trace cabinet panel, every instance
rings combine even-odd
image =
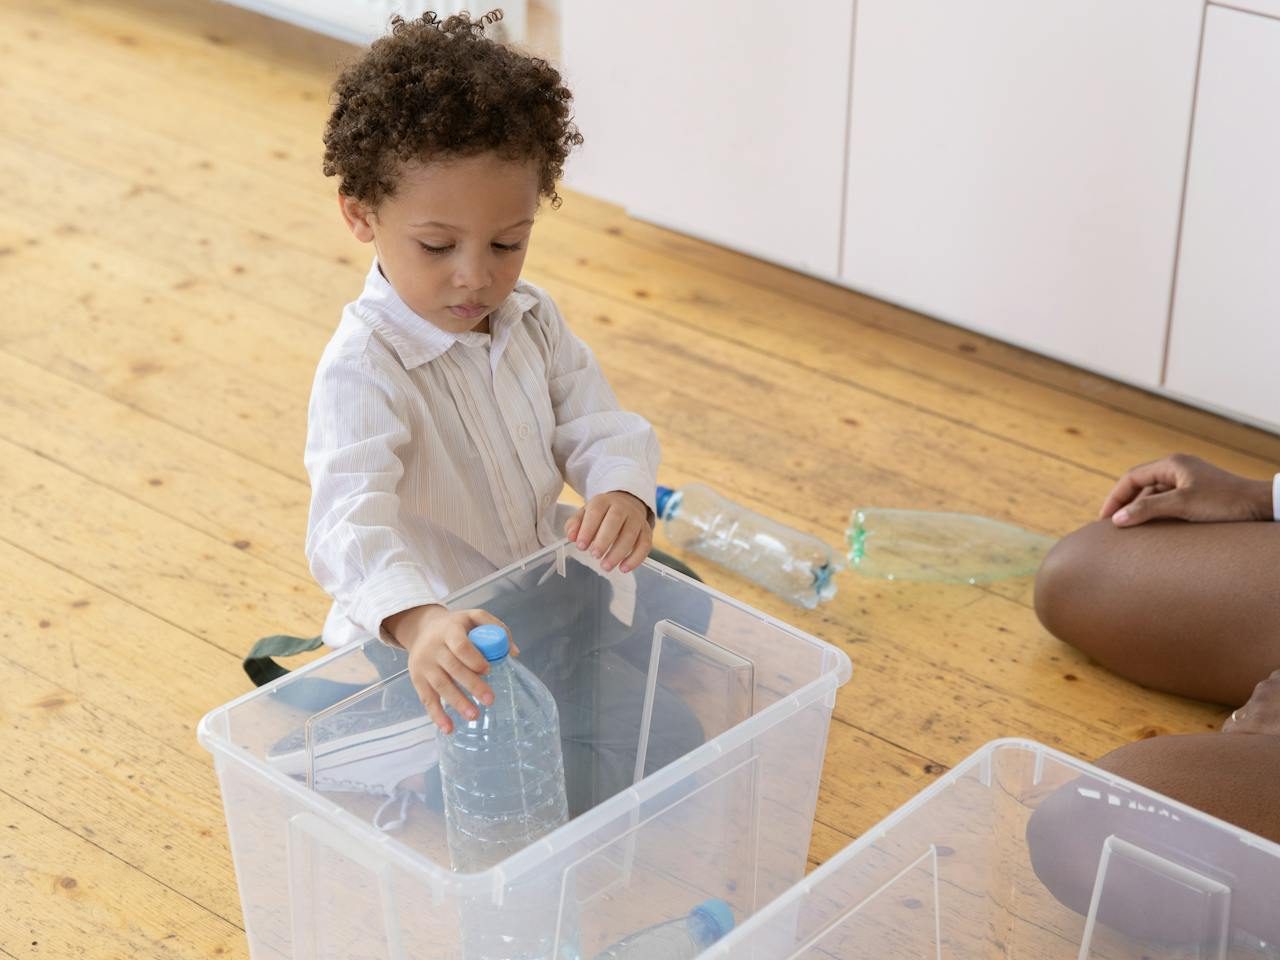
[[[1280,424],[1280,21],[1212,6],[1207,18],[1172,325],[1166,387],[1190,398],[1274,424]]]
[[[834,277],[838,269],[853,2],[849,0],[810,0],[799,17],[790,7],[765,7],[726,0],[654,0],[641,4],[611,0],[565,0],[563,18],[564,68],[575,94],[576,111],[586,142],[567,169],[568,186],[623,204],[634,215],[795,268]]]
[[[859,0],[855,30],[847,207],[842,279],[847,284],[927,313],[1138,384],[1154,386],[1160,382],[1203,5],[1195,0]]]

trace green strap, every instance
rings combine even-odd
[[[262,686],[289,672],[287,668],[280,666],[271,657],[289,656],[317,649],[323,645],[322,636],[307,638],[286,635],[271,635],[257,641],[243,662],[243,668],[255,686]]]

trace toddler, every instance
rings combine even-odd
[[[392,31],[340,75],[325,136],[324,173],[338,177],[338,207],[353,236],[374,248],[363,291],[346,309],[317,369],[309,410],[306,464],[313,488],[306,551],[313,574],[335,600],[324,628],[324,642],[336,645],[375,635],[407,652],[412,683],[440,731],[453,730],[442,703],[471,720],[478,712],[462,691],[491,704],[486,661],[466,638],[469,628],[498,620],[482,610],[448,610],[442,597],[565,536],[601,560],[604,570],[632,571],[650,553],[659,448],[648,422],[621,409],[589,349],[570,331],[550,296],[519,278],[542,199],[559,206],[556,184],[569,150],[582,140],[570,117],[571,95],[552,66],[485,38],[484,30],[496,17],[426,16],[416,20],[394,19]],[[586,501],[577,512],[556,502],[566,480]]]

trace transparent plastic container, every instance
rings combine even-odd
[[[987,745],[704,953],[699,960],[805,960],[836,957],[842,960],[971,960],[995,958],[1033,958],[1047,960],[1214,960],[1280,957],[1280,846],[1031,741],[1001,740]]]
[[[483,922],[503,934],[509,922],[517,934],[532,910],[544,911],[554,956],[592,956],[636,931],[684,915],[711,898],[723,899],[741,921],[803,878],[831,711],[852,666],[843,652],[651,561],[630,574],[605,573],[590,556],[561,543],[451,596],[449,606],[486,608],[509,626],[521,660],[553,692],[559,714],[571,821],[506,860],[478,874],[451,871],[434,744],[404,707],[412,692],[401,653],[373,640],[341,649],[207,714],[198,731],[217,768],[251,953],[255,960],[375,957],[390,960],[489,960],[464,951],[463,931]],[[389,815],[385,790],[404,773],[408,762],[415,776]],[[362,750],[385,740],[400,751],[380,757]],[[534,955],[513,939],[503,960]],[[383,705],[391,712],[386,731],[371,730]],[[559,909],[544,910],[551,889]]]

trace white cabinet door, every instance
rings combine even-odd
[[[841,277],[849,285],[948,320],[1141,385],[1160,383],[1203,3],[1197,0],[857,0],[845,241]]]
[[[853,1],[813,0],[795,6],[746,4],[736,0],[565,0],[562,24],[563,61],[585,142],[567,168],[567,185],[624,205],[633,215],[798,269],[834,277],[838,270]]]
[[[1274,424],[1280,424],[1280,20],[1211,6],[1207,16],[1171,332],[1166,387],[1196,400]]]

